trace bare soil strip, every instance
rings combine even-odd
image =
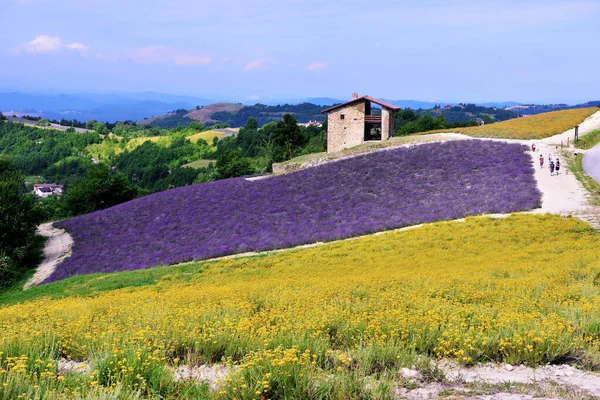
[[[38,226],[38,234],[48,238],[44,250],[44,259],[37,269],[34,275],[24,286],[24,290],[39,284],[52,274],[59,263],[71,255],[71,249],[73,245],[73,238],[64,230],[53,227],[51,222]]]

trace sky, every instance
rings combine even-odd
[[[343,1],[311,0],[3,0],[0,9],[0,89],[30,92],[139,92],[152,91],[217,99],[256,100],[274,98],[330,97],[348,100],[353,92],[394,100],[407,99],[430,101],[509,101],[551,103],[573,103],[600,99],[600,79],[599,74],[600,0],[520,0],[455,0],[347,0]]]

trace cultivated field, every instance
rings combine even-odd
[[[189,140],[194,143],[201,139],[205,140],[211,146],[215,137],[219,140],[223,139],[224,133],[212,130],[208,131],[200,132],[201,133],[194,134],[188,137]]]
[[[130,270],[216,257],[238,253],[284,248],[310,243],[329,241],[427,222],[456,219],[469,215],[527,210],[541,206],[540,193],[536,188],[531,160],[524,145],[472,140],[460,140],[377,152],[315,167],[294,173],[251,182],[241,178],[231,179],[184,187],[151,195],[108,209],[56,223],[57,227],[65,229],[73,236],[75,243],[72,256],[60,264],[49,280],[54,281],[78,274]]]
[[[37,294],[92,293],[94,287],[132,281],[145,286],[105,292],[92,297],[75,296],[56,300],[42,299],[0,309],[0,398],[36,398],[63,394],[79,398],[140,395],[179,398],[211,397],[248,399],[273,398],[390,398],[393,388],[413,385],[398,375],[401,366],[416,366],[431,380],[437,375],[427,359],[449,358],[464,364],[492,361],[532,365],[570,360],[586,367],[598,364],[600,296],[600,262],[597,256],[599,237],[588,225],[576,219],[553,216],[517,215],[502,219],[469,218],[464,222],[438,223],[406,231],[400,231],[264,256],[131,272],[124,275],[93,276],[47,285],[22,294],[33,298]],[[213,392],[205,385],[175,383],[170,366],[193,366],[208,363],[228,366]],[[59,371],[58,364],[64,358],[86,362],[68,373]]]
[[[539,114],[476,127],[444,129],[444,130],[433,131],[430,133],[445,132],[450,132],[461,133],[475,137],[485,137],[515,139],[540,139],[556,135],[564,132],[583,122],[583,120],[599,110],[594,106],[593,108],[583,108],[557,111]]]
[[[110,156],[119,154],[126,150],[128,151],[132,151],[146,142],[152,142],[165,147],[170,146],[172,140],[172,136],[153,136],[149,137],[140,137],[130,139],[125,145],[109,141],[104,141],[100,143],[88,145],[86,148],[87,152],[93,157],[102,161],[107,160]],[[224,134],[220,132],[210,130],[193,134],[187,137],[192,142],[196,142],[201,139],[205,140],[211,147],[215,137],[219,140],[223,138]],[[119,139],[123,138],[115,137]]]
[[[183,165],[183,167],[193,168],[197,169],[202,168],[207,168],[211,163],[216,166],[216,160],[207,160],[201,159],[203,160],[197,160]]]

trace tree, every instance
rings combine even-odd
[[[107,208],[136,198],[140,192],[136,186],[130,184],[126,176],[120,173],[112,171],[105,165],[97,164],[88,169],[85,177],[77,181],[72,185],[68,189],[63,197],[65,214],[70,215],[76,215],[93,212],[94,211]]]
[[[217,173],[219,179],[223,179],[248,175],[255,173],[255,170],[250,159],[243,157],[239,149],[227,149],[220,153],[217,158],[216,165]]]
[[[249,117],[246,122],[244,126],[244,129],[251,130],[258,130],[259,126],[257,119],[253,117]]]
[[[108,129],[105,124],[97,122],[93,124],[93,129],[96,133],[101,134],[106,134],[108,133]]]
[[[296,122],[298,121],[290,114],[285,114],[282,120],[278,121],[275,129],[272,133],[270,139],[275,147],[274,152],[274,162],[280,162],[293,158],[297,154],[297,150],[306,143],[307,139]]]
[[[35,245],[36,233],[36,228],[42,219],[42,214],[36,209],[34,196],[25,194],[23,177],[6,156],[0,155],[0,286],[7,286],[20,277],[25,270],[27,259]]]
[[[193,130],[200,131],[204,130],[204,126],[205,127],[203,123],[199,121],[193,121],[189,124],[189,128]]]
[[[249,117],[247,120],[245,125],[240,130],[237,136],[237,144],[242,151],[242,155],[245,157],[256,157],[259,148],[264,140],[269,137],[264,137],[262,130],[258,130],[258,121],[253,117]]]

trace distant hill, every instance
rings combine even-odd
[[[212,118],[215,113],[229,113],[234,114],[246,106],[241,104],[227,103],[222,102],[203,106],[189,110],[183,109],[178,109],[164,115],[148,118],[138,121],[138,124],[166,128],[173,128],[179,126],[186,126],[194,120],[202,122],[208,125],[223,122]]]
[[[304,102],[310,103],[322,106],[331,106],[337,104],[343,103],[345,101],[343,100],[330,98],[328,97],[319,97],[315,98],[306,98]]]
[[[138,120],[153,115],[160,115],[179,108],[189,109],[193,107],[212,103],[215,101],[187,96],[167,95],[152,92],[136,94],[55,94],[35,94],[11,92],[0,93],[0,112],[23,114],[33,114],[49,119],[75,119],[84,121],[92,119],[105,122],[113,122],[121,120]]]
[[[257,104],[249,106],[238,103],[217,103],[189,110],[179,109],[167,114],[138,121],[138,124],[148,125],[157,127],[170,128],[181,126],[187,126],[191,121],[195,120],[200,121],[208,125],[219,123],[226,123],[232,127],[242,127],[250,116],[256,118],[260,126],[271,122],[280,120],[284,114],[289,113],[295,116],[298,121],[302,123],[310,121],[324,121],[326,117],[320,112],[327,107],[309,103],[305,103],[293,105],[289,104],[272,106],[261,104]]]
[[[468,121],[472,121],[478,118],[484,119],[487,115],[493,122],[503,121],[519,117],[520,115],[517,110],[513,111],[493,106],[486,106],[488,107],[472,104],[462,104],[454,106],[437,107],[422,111],[421,114],[428,114],[434,117],[441,115],[444,117],[447,122],[451,124],[457,122],[463,123]]]
[[[600,103],[600,99],[595,101],[591,101],[584,103],[575,105],[559,104],[536,105],[534,104],[521,104],[510,106],[506,109],[517,112],[523,115],[534,115],[547,112],[581,108],[597,107]]]

